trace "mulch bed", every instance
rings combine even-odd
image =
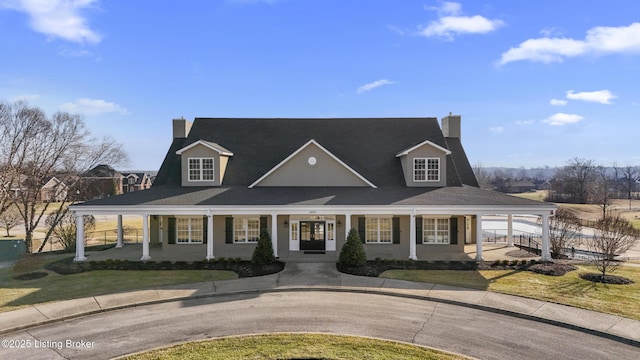
[[[535,264],[529,267],[528,270],[536,273],[553,276],[562,276],[571,271],[577,270],[577,267],[569,264],[557,263],[538,263],[540,264]]]
[[[252,277],[273,274],[282,271],[285,263],[278,261],[272,264],[264,265],[259,265],[255,264],[250,261],[242,261],[238,259],[220,259],[213,261],[196,261],[192,262],[180,261],[163,261],[159,262],[153,261],[106,260],[102,261],[73,262],[73,256],[48,264],[46,268],[59,274],[64,275],[96,270],[224,270],[236,272],[239,277]]]
[[[608,284],[621,285],[627,285],[635,283],[631,280],[623,277],[612,275],[604,275],[604,276],[600,273],[584,273],[579,275],[582,279],[590,281]]]

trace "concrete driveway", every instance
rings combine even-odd
[[[483,359],[558,359],[563,358],[586,359],[636,359],[640,350],[634,346],[552,325],[471,308],[436,302],[387,295],[313,290],[304,291],[222,295],[217,297],[186,300],[128,308],[94,315],[4,334],[0,337],[23,347],[0,348],[0,359],[104,359],[182,342],[233,335],[284,332],[313,332],[365,336],[402,341],[429,346]]]

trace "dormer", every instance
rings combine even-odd
[[[201,140],[195,142],[177,151],[176,154],[181,156],[181,183],[183,187],[196,186],[221,186],[223,181],[226,168],[229,158],[233,156],[233,153],[216,143]]]
[[[446,176],[447,172],[446,166],[447,162],[447,156],[451,154],[451,151],[428,140],[426,140],[399,153],[395,156],[400,158],[407,187],[442,187],[446,186],[447,182]]]

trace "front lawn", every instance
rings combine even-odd
[[[373,360],[414,359],[434,360],[455,359],[468,359],[466,357],[403,343],[351,336],[318,334],[273,334],[242,337],[232,337],[206,341],[186,343],[168,348],[155,350],[146,353],[134,355],[125,358],[129,360],[164,359],[230,359],[337,359],[352,360],[369,359]]]
[[[20,261],[13,267],[0,269],[0,312],[8,311],[35,304],[84,297],[176,284],[223,280],[237,278],[237,274],[231,271],[207,270],[155,270],[133,271],[99,270],[75,274],[63,275],[44,269],[45,265],[69,256],[69,254],[58,254],[60,255],[30,256]],[[45,272],[46,276],[29,280],[17,280],[16,276]]]
[[[529,271],[511,270],[482,270],[472,271],[450,270],[391,270],[383,272],[379,277],[432,283],[476,289],[515,295],[563,304],[600,312],[612,314],[640,320],[640,268],[628,266],[619,268],[614,274],[633,280],[636,283],[629,285],[614,285],[590,282],[579,277],[579,273],[597,272],[593,266],[578,265],[578,270],[570,272],[562,276],[552,276],[537,274]]]

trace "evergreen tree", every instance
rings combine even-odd
[[[339,264],[347,266],[361,266],[366,264],[366,254],[362,242],[358,233],[356,229],[350,229],[347,239],[341,250],[339,257]]]
[[[273,250],[270,235],[267,231],[263,230],[260,235],[256,248],[254,250],[252,257],[252,263],[260,265],[266,265],[274,263],[276,261]]]

